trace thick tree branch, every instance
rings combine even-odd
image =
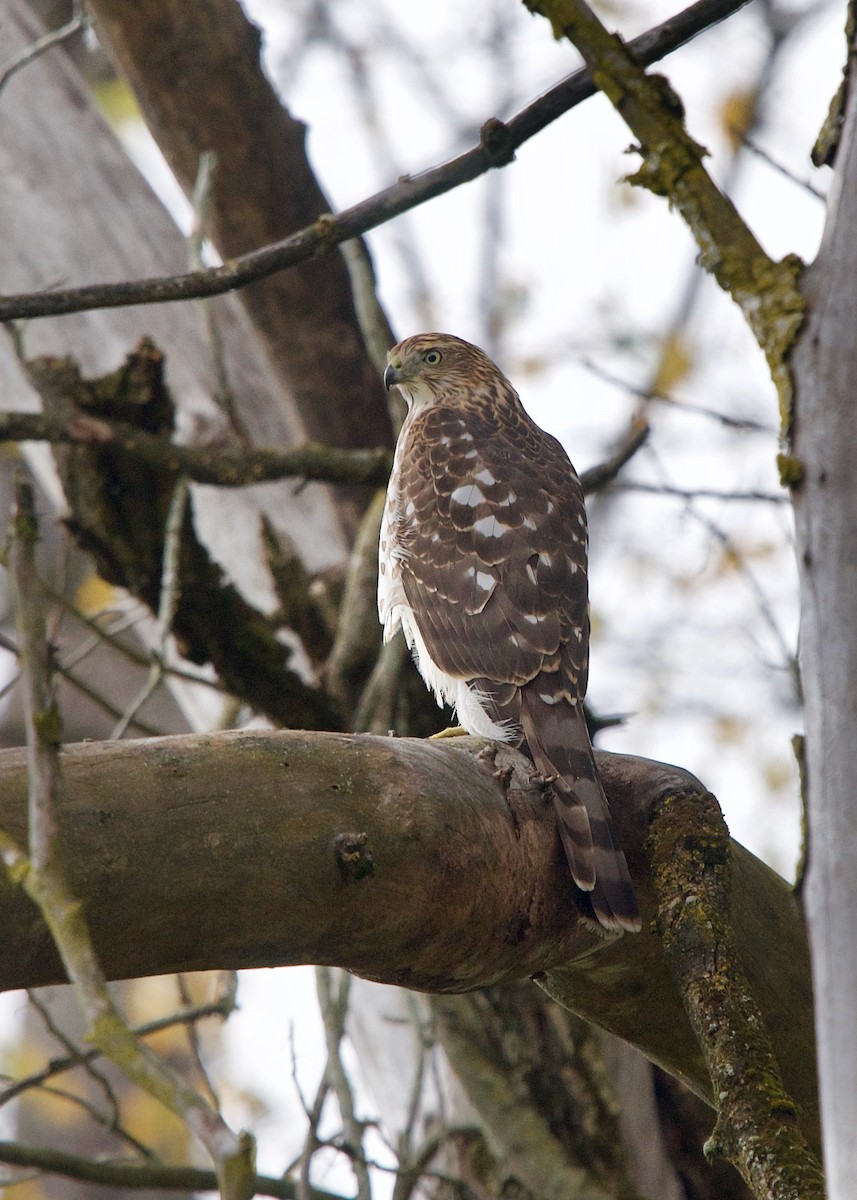
[[[558,117],[587,98],[596,90],[587,70],[577,71],[507,122],[487,122],[481,143],[451,160],[414,177],[406,177],[336,216],[324,215],[279,242],[228,260],[220,267],[180,275],[48,291],[0,298],[0,321],[62,314],[92,309],[125,306],[223,294],[330,251],[339,244],[368,231],[413,208],[512,161],[517,148]],[[701,0],[630,44],[640,61],[647,64],[655,62],[743,6],[748,0]]]
[[[0,442],[46,441],[59,445],[115,446],[154,470],[185,474],[194,482],[225,487],[239,487],[296,477],[312,481],[381,486],[386,484],[392,461],[392,451],[387,449],[347,449],[311,442],[288,449],[250,448],[235,444],[207,446],[178,445],[168,436],[148,432],[129,423],[79,415],[71,421],[58,414],[7,412],[0,414]]]
[[[710,1100],[709,1076],[663,958],[660,938],[648,925],[640,935],[606,943],[579,919],[548,807],[529,781],[530,765],[519,755],[464,738],[429,744],[410,740],[299,732],[230,734],[67,747],[63,753],[65,797],[58,816],[76,893],[84,901],[95,941],[108,974],[116,978],[180,970],[310,963],[341,966],[371,978],[429,991],[461,991],[535,974],[549,993],[582,1016],[630,1041]],[[799,1105],[808,1139],[817,1146],[810,984],[804,932],[788,885],[737,846],[731,917],[742,961],[776,1047],[787,1086]],[[650,920],[655,909],[645,852],[649,813],[665,795],[704,789],[688,773],[645,760],[599,753],[598,761],[645,915]],[[50,937],[20,891],[0,884],[0,987],[45,984],[63,977]],[[0,828],[19,837],[25,810],[25,756],[9,750],[0,756]]]

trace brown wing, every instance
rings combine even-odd
[[[572,698],[585,691],[587,642],[586,534],[581,487],[561,446],[523,415],[513,422],[489,412],[435,407],[417,416],[410,430],[402,461],[400,484],[400,535],[403,586],[432,659],[442,671],[463,679],[481,678],[522,686],[548,664],[561,671]]]
[[[402,457],[399,506],[402,584],[431,659],[445,673],[474,682],[493,700],[494,715],[518,725],[539,772],[554,780],[552,791],[559,831],[575,882],[588,893],[599,921],[609,928],[639,929],[639,916],[624,856],[616,843],[606,799],[598,779],[582,707],[587,684],[589,636],[586,519],[581,485],[561,445],[518,410],[434,406],[415,416]]]

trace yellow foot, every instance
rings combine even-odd
[[[462,726],[453,726],[445,729],[433,735],[430,735],[430,740],[464,736],[467,736],[467,732]]]

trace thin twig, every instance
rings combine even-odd
[[[380,636],[376,601],[378,566],[378,541],[386,497],[384,491],[378,491],[363,516],[349,562],[336,637],[324,670],[324,680],[328,691],[343,707],[347,706],[349,682],[359,664],[375,652]]]
[[[400,630],[390,641],[382,646],[372,670],[355,708],[353,723],[354,732],[368,732],[382,736],[392,730],[396,694],[401,671],[407,659],[408,651],[404,637]]]
[[[196,1023],[191,1022],[184,1025],[186,1034],[192,1057],[215,1109],[221,1112],[221,1104],[220,1097],[213,1083],[209,1072],[204,1061],[198,1027]],[[186,977],[182,974],[177,974],[176,979],[181,1001],[186,1007],[191,1005],[191,995]]]
[[[639,386],[621,378],[598,364],[587,356],[580,356],[577,361],[588,371],[605,382],[646,402],[653,401],[669,406],[679,413],[707,417],[728,428],[740,430],[772,434],[776,432],[774,426],[748,418],[736,417],[702,405],[688,403],[665,394],[650,386]],[[694,277],[699,275],[694,264]]]
[[[162,682],[169,649],[169,640],[180,593],[179,564],[182,534],[189,496],[189,484],[186,476],[179,476],[174,488],[165,525],[159,608],[157,619],[157,644],[151,652],[151,664],[148,678],[139,693],[133,700],[110,736],[111,740],[121,738],[138,712]]]
[[[121,1126],[121,1113],[119,1101],[111,1084],[105,1075],[90,1062],[80,1061],[84,1070],[102,1091],[110,1111],[110,1116],[106,1118],[92,1105],[82,1097],[63,1092],[59,1089],[40,1088],[41,1091],[64,1096],[84,1106],[94,1119],[115,1133],[148,1157],[152,1157],[152,1151],[141,1143]],[[74,1055],[78,1053],[78,1048],[56,1023],[47,1005],[43,1003],[34,989],[27,989],[28,1000],[39,1014],[47,1030],[62,1046],[66,1052]]]
[[[649,437],[650,427],[645,417],[638,413],[632,417],[627,430],[614,453],[602,462],[580,473],[580,480],[585,494],[589,495],[601,490],[614,481],[621,470],[645,444]]]
[[[775,171],[791,182],[822,202],[826,203],[828,198],[826,193],[815,187],[809,179],[796,176],[790,169],[778,161],[766,150],[745,133],[739,131],[742,144],[745,148]]]
[[[111,1133],[148,1161],[159,1161],[153,1151],[122,1125],[117,1112],[106,1115],[94,1104],[78,1093],[54,1086],[43,1086],[38,1089],[39,1096],[47,1096],[64,1101],[84,1111],[95,1123]]]
[[[205,149],[200,155],[196,177],[191,197],[193,224],[188,240],[188,265],[191,271],[204,268],[203,248],[207,237],[211,219],[213,185],[217,169],[217,152]],[[222,338],[217,318],[217,312],[210,298],[203,298],[199,301],[211,358],[214,376],[213,398],[226,416],[231,426],[243,442],[249,442],[246,430],[237,411],[235,400],[229,380]]]
[[[17,636],[20,645],[28,762],[28,817],[30,870],[37,875],[57,869],[54,855],[56,834],[54,803],[60,784],[58,753],[61,739],[61,722],[55,691],[51,648],[48,644],[40,579],[35,560],[35,545],[39,537],[33,485],[23,473],[16,478],[12,541],[9,552],[9,566],[15,591]]]
[[[778,504],[790,503],[789,497],[784,494],[750,490],[729,492],[711,488],[682,488],[665,484],[655,484],[623,479],[614,484],[615,490],[632,491],[670,498],[693,499],[708,499],[732,502],[759,502]]]
[[[62,26],[45,34],[20,50],[0,71],[0,93],[15,73],[39,57],[51,48],[60,44],[86,27],[86,21],[80,0],[75,0],[72,17]]]
[[[0,1108],[26,1091],[42,1086],[47,1080],[83,1064],[88,1064],[103,1056],[101,1049],[94,1047],[86,1050],[78,1050],[64,1058],[54,1059],[43,1069],[13,1083],[0,1094]],[[214,1016],[226,1019],[234,1008],[234,1000],[226,999],[198,1006],[136,1026],[133,1031],[137,1037],[145,1037],[179,1025],[192,1023]]]
[[[52,602],[62,607],[92,633],[92,637],[61,659],[57,669],[62,673],[79,664],[100,644],[105,644],[134,664],[145,668],[151,664],[148,655],[119,639],[118,635],[150,615],[147,606],[141,603],[135,604],[132,610],[117,616],[111,624],[103,627],[98,620],[85,614],[63,595],[44,585],[46,594]],[[208,678],[200,672],[167,664],[164,669],[165,675],[203,686],[226,696],[230,695],[226,688],[215,679]]]
[[[308,1122],[304,1143],[299,1160],[299,1170],[297,1182],[297,1200],[310,1200],[312,1189],[310,1177],[313,1156],[322,1144],[318,1131],[324,1107],[330,1088],[325,1072],[320,1080],[312,1104],[307,1105],[297,1079],[296,1058],[292,1039],[292,1072],[294,1083]]]
[[[98,707],[107,715],[115,720],[121,717],[121,712],[99,692],[84,681],[73,672],[65,668],[60,664],[56,664],[56,671],[68,684]],[[133,722],[134,728],[142,735],[149,737],[160,737],[165,736],[165,731],[136,717]],[[9,652],[19,656],[18,646],[4,634],[0,634],[0,646]]]
[[[337,1099],[343,1126],[343,1135],[357,1184],[357,1200],[372,1200],[371,1180],[365,1159],[363,1144],[364,1127],[355,1115],[353,1093],[341,1056],[341,1043],[344,1036],[351,976],[346,972],[335,968],[317,967],[316,972],[317,990],[326,1039],[327,1059],[325,1078]]]
[[[378,374],[382,375],[386,362],[387,351],[396,343],[397,339],[377,295],[375,273],[371,258],[362,237],[342,243],[341,249],[348,271],[351,290],[362,338],[369,358]],[[397,388],[388,391],[388,403],[394,435],[398,436],[406,411],[406,406]]]
[[[507,122],[488,121],[479,144],[451,160],[418,175],[403,177],[395,184],[335,216],[328,214],[283,240],[228,261],[218,267],[178,275],[9,296],[0,299],[0,321],[55,315],[100,308],[172,301],[226,293],[330,250],[424,203],[513,160],[516,149],[558,117],[595,93],[588,70],[582,69],[562,81]],[[694,5],[631,42],[630,49],[641,63],[648,66],[744,6],[747,0],[698,0]]]

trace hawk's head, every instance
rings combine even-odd
[[[439,399],[454,400],[457,394],[473,399],[480,393],[504,391],[511,387],[496,366],[480,348],[452,335],[437,333],[425,333],[406,338],[389,351],[383,378],[387,390],[397,386],[410,408],[430,404]]]

